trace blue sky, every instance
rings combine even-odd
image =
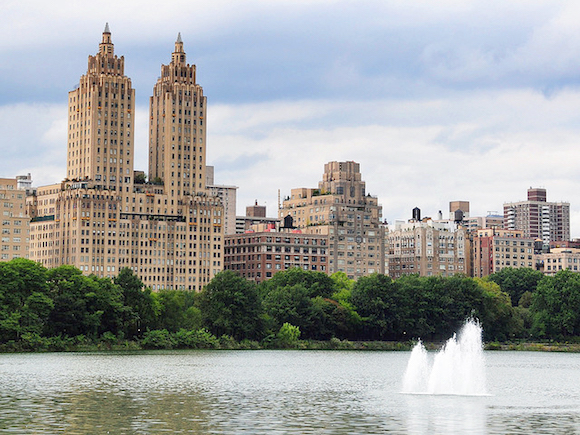
[[[168,63],[177,33],[181,31],[189,61],[197,65],[198,80],[208,98],[208,163],[215,166],[217,183],[238,186],[238,212],[255,200],[267,204],[269,216],[276,214],[278,188],[285,197],[293,187],[316,187],[328,160],[354,160],[360,163],[369,193],[379,196],[385,220],[408,219],[414,206],[421,207],[424,216],[447,211],[449,200],[470,200],[472,216],[502,210],[504,202],[525,199],[528,187],[546,187],[549,201],[570,201],[572,212],[572,235],[580,238],[580,146],[580,3],[572,1],[329,1],[167,1],[162,8],[152,0],[95,3],[55,0],[51,2],[23,1],[2,2],[0,34],[0,177],[31,172],[36,186],[60,181],[65,173],[67,94],[86,70],[88,55],[96,53],[105,22],[109,22],[117,55],[125,55],[126,74],[131,77],[137,94],[136,135],[136,169],[147,170],[147,103],[162,63]]]

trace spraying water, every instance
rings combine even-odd
[[[469,320],[464,325],[458,335],[454,334],[434,357],[432,365],[430,365],[428,353],[420,340],[412,350],[403,381],[403,393],[420,394],[475,395],[486,395],[486,389],[485,368],[483,354],[482,331],[481,325],[477,321]]]

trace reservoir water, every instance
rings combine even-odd
[[[311,351],[176,351],[172,352],[0,354],[0,431],[4,433],[129,434],[184,433],[209,434],[375,434],[384,433],[419,434],[580,433],[580,355],[568,353],[504,352],[484,352],[487,396],[471,396],[416,394],[402,394],[402,381],[411,352]]]

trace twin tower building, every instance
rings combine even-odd
[[[124,57],[115,55],[108,24],[103,33],[98,53],[89,57],[87,72],[80,79],[77,88],[68,94],[67,177],[59,184],[40,187],[27,201],[28,212],[31,218],[29,258],[51,268],[66,264],[74,265],[86,274],[115,277],[122,268],[129,267],[154,291],[162,288],[200,290],[223,268],[224,209],[219,199],[209,195],[206,189],[206,98],[200,85],[196,81],[196,67],[187,63],[182,40],[179,34],[169,65],[161,65],[161,75],[154,87],[149,106],[149,170],[147,183],[143,173],[134,171],[135,134],[135,92],[128,77],[124,73]]]

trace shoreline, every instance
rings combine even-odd
[[[416,343],[415,341],[400,342],[396,341],[354,341],[335,339],[325,341],[299,340],[294,343],[283,346],[252,341],[235,342],[230,340],[224,341],[219,340],[211,345],[191,347],[181,346],[160,346],[155,348],[147,347],[136,341],[125,341],[117,343],[103,342],[92,344],[85,343],[81,344],[70,344],[62,346],[42,346],[38,348],[25,348],[15,345],[11,346],[7,345],[0,346],[0,353],[33,353],[56,352],[142,352],[160,350],[292,350],[319,350],[380,351],[411,351]],[[484,351],[519,351],[580,353],[580,343],[554,342],[492,342],[484,343]],[[444,346],[445,341],[438,342],[422,342],[428,351],[438,351]]]

